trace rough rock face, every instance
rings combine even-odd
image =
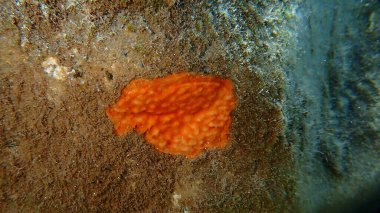
[[[301,208],[306,212],[314,211],[319,212],[375,212],[379,211],[378,199],[380,191],[380,116],[379,112],[380,94],[380,60],[379,55],[380,21],[378,17],[380,13],[380,2],[375,0],[355,1],[306,1],[297,8],[298,13],[293,24],[297,39],[290,55],[291,64],[287,73],[289,81],[286,92],[286,100],[283,108],[287,119],[286,139],[293,144],[296,162],[294,166],[297,170],[297,185]]]
[[[283,127],[281,104],[283,96],[282,45],[287,35],[281,28],[289,4],[276,1],[97,1],[67,0],[63,1],[1,1],[0,6],[0,91],[1,96],[0,125],[0,208],[12,211],[78,211],[177,212],[232,212],[273,212],[292,208],[293,182],[289,173],[291,150],[286,148],[281,134]],[[231,143],[226,149],[205,153],[192,160],[157,152],[136,133],[117,138],[112,132],[112,125],[103,111],[118,97],[122,87],[136,78],[148,78],[161,77],[178,70],[185,70],[229,78],[233,83],[239,105],[232,114]]]

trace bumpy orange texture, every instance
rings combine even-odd
[[[188,157],[195,157],[203,150],[211,148],[223,148],[228,144],[231,121],[230,114],[236,104],[236,100],[234,96],[231,81],[215,77],[192,74],[183,72],[152,80],[140,79],[133,81],[123,89],[122,94],[115,104],[107,108],[106,112],[110,120],[113,122],[117,135],[122,135],[134,129],[138,132],[145,135],[145,139],[160,151],[166,153],[184,155]]]

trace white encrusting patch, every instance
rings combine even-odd
[[[42,67],[44,68],[44,72],[48,74],[49,76],[58,80],[65,80],[67,77],[69,73],[68,71],[68,67],[63,66],[59,65],[58,61],[56,58],[52,57],[48,57],[45,61],[42,62]]]
[[[181,200],[181,195],[176,193],[177,192],[174,192],[172,197],[172,201],[175,207],[178,208],[180,207],[179,202],[180,198]]]

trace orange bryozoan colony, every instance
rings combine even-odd
[[[199,75],[187,73],[178,73],[161,78],[150,80],[142,79],[134,80],[122,90],[122,94],[115,104],[107,108],[106,112],[110,120],[113,122],[117,135],[122,135],[134,129],[141,134],[145,133],[145,139],[160,151],[166,153],[184,155],[188,157],[195,157],[203,150],[211,148],[223,148],[228,144],[231,121],[230,114],[236,104],[236,100],[234,96],[231,81],[216,77]]]

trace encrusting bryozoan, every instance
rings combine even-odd
[[[230,114],[236,104],[236,99],[233,92],[233,88],[230,80],[222,79],[218,77],[194,74],[182,72],[164,77],[151,80],[141,79],[134,80],[124,88],[121,95],[115,104],[107,108],[106,112],[109,119],[113,122],[115,129],[116,135],[122,135],[134,129],[139,133],[145,134],[145,139],[160,151],[166,153],[184,155],[188,157],[196,157],[202,150],[213,148],[223,148],[228,144],[230,132],[231,118]]]

